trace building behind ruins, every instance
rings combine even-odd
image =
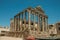
[[[0,36],[5,36],[6,31],[10,31],[11,30],[7,27],[0,27]]]
[[[60,22],[58,22],[54,25],[56,25],[57,31],[57,35],[59,35],[60,37]]]
[[[56,26],[55,24],[50,24],[49,27],[49,35],[52,36],[56,36],[57,35],[57,31]]]

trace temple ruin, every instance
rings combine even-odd
[[[45,13],[43,10],[40,6],[37,6],[38,7],[32,8],[32,7],[30,7],[22,11],[22,12],[20,12],[18,14],[14,16],[14,19],[11,19],[11,24],[10,25],[12,25],[10,26],[10,30],[11,30],[10,35],[12,34],[13,36],[16,36],[16,37],[26,37],[30,35],[32,35],[32,36],[37,37],[37,35],[39,35],[45,32],[48,32],[48,18],[47,15],[45,15]],[[13,32],[11,33],[11,32]],[[13,33],[13,34],[12,33]]]

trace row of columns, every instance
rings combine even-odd
[[[48,22],[47,17],[43,16],[38,13],[37,15],[38,17],[38,24],[37,28],[41,30],[41,27],[40,27],[42,24],[42,30],[43,32],[48,30],[48,25],[47,20]],[[31,32],[30,23],[30,16],[31,12],[29,12],[29,26]],[[34,23],[33,27],[34,25],[34,31],[35,29],[35,15],[37,14],[33,13],[34,15]],[[39,23],[41,22],[41,24]],[[41,21],[40,20],[41,18]]]
[[[22,26],[24,29],[25,27],[23,27],[23,23],[22,22],[23,22],[23,20],[24,20],[24,26],[26,26],[26,15],[24,13],[26,12],[23,12],[18,15],[14,17],[14,23],[15,25],[14,26],[15,27],[15,31],[22,31]],[[42,31],[45,31],[44,29],[46,29],[47,30],[47,22],[46,21],[47,21],[47,18],[43,16],[38,13],[37,15],[38,16],[38,25],[37,28],[41,31],[41,25],[42,25]],[[31,33],[31,26],[30,26],[31,24],[30,23],[32,22],[30,21],[30,15],[32,13],[30,10],[28,14],[28,25],[29,25],[29,29]],[[35,13],[32,14],[34,15],[34,22],[33,22],[34,23],[33,26],[35,31],[35,27],[34,26],[35,26],[35,16],[36,14]],[[22,20],[20,19],[20,16],[22,14]],[[24,19],[23,19],[23,14],[24,14]],[[20,20],[21,20],[21,25],[20,25]],[[40,24],[41,21],[41,24]],[[25,20],[24,19],[25,19]],[[45,19],[46,19],[46,20]]]
[[[26,14],[27,13],[23,12],[18,15],[14,17],[14,23],[15,31],[23,31],[26,27]],[[23,22],[24,20],[24,24],[23,26]],[[23,17],[24,15],[24,19]]]

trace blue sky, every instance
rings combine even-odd
[[[10,24],[10,18],[11,18],[15,17],[13,16],[25,9],[29,7],[29,6],[34,7],[38,6],[39,4],[45,12],[46,15],[48,15],[48,22],[49,24],[53,24],[59,21],[60,21],[60,0],[0,0],[0,25],[5,26],[9,26]]]

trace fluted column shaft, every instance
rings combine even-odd
[[[46,18],[47,23],[46,21],[47,25],[46,23],[47,29],[49,32],[48,22],[48,18]]]
[[[16,31],[16,18],[14,16],[14,31]]]
[[[44,31],[44,17],[42,17],[42,21],[43,27],[43,33]]]
[[[31,35],[31,31],[30,22],[30,15],[31,11],[29,11],[28,15],[29,27],[29,31]]]
[[[44,16],[44,30],[45,32],[47,27],[46,24],[46,18]]]
[[[38,28],[39,30],[37,31],[40,31],[40,25],[39,27],[40,22],[39,13],[38,16]]]
[[[46,32],[47,30],[47,18],[45,16],[45,22]]]
[[[24,10],[24,29],[26,29],[26,12]]]
[[[18,31],[20,31],[20,13],[18,16]]]
[[[14,17],[14,22],[15,30],[16,32],[16,17]]]
[[[35,30],[35,13],[34,16],[34,25],[33,23],[34,27],[34,32]]]

